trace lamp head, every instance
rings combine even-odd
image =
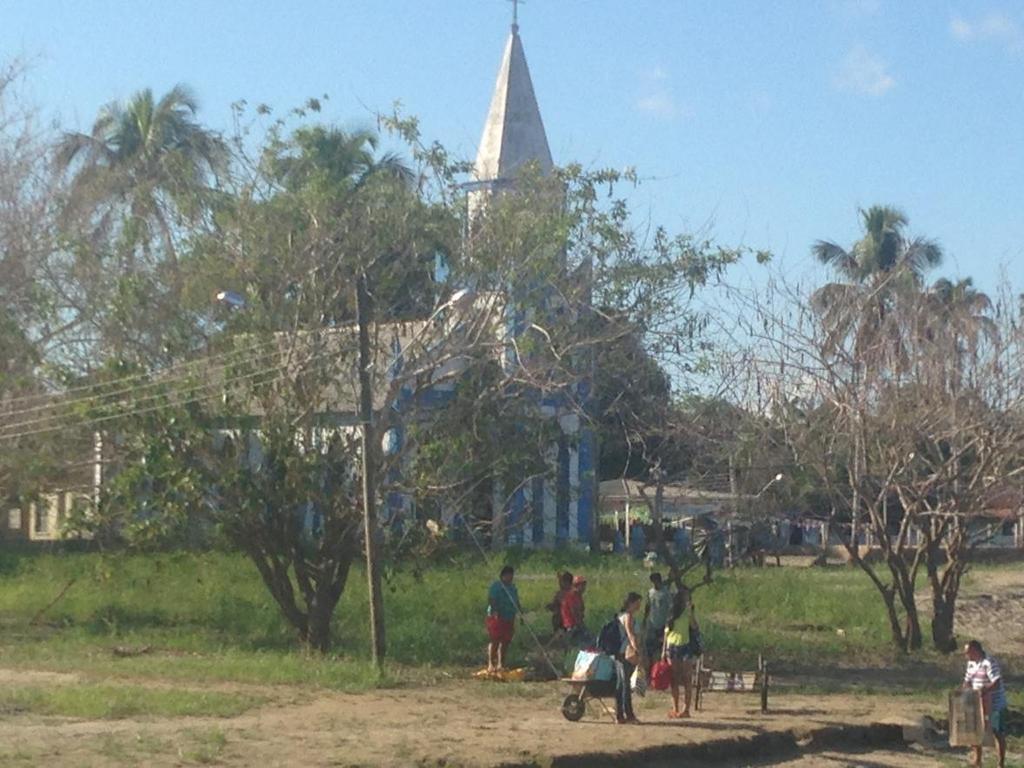
[[[246,298],[236,291],[228,290],[220,290],[216,295],[216,301],[233,309],[240,309],[246,306]]]

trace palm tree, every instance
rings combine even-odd
[[[371,130],[346,131],[337,127],[317,125],[298,129],[280,152],[269,158],[274,177],[285,191],[304,198],[310,226],[349,231],[349,235],[340,238],[336,248],[339,257],[348,251],[348,257],[322,265],[325,284],[342,286],[345,282],[338,270],[364,275],[373,285],[378,317],[413,316],[430,306],[432,285],[425,259],[430,252],[410,254],[393,252],[383,241],[370,253],[357,254],[348,250],[347,240],[360,241],[350,235],[354,228],[367,227],[378,230],[371,241],[398,224],[388,219],[393,213],[408,209],[407,203],[416,197],[415,174],[399,155],[388,152],[377,154],[379,136]],[[354,316],[355,308],[348,297],[341,292],[323,319],[327,322],[345,322]],[[402,261],[406,269],[392,269],[396,261]]]
[[[283,185],[292,190],[314,187],[339,200],[362,189],[374,179],[381,178],[396,181],[406,187],[413,180],[413,172],[398,155],[391,153],[375,156],[379,141],[378,134],[368,130],[345,131],[336,127],[314,126],[297,130],[293,137],[294,153],[276,158],[276,168]]]
[[[126,247],[125,260],[128,267],[134,266],[134,247],[139,244],[147,254],[158,237],[170,264],[176,264],[176,250],[172,230],[174,218],[181,213],[194,213],[197,196],[207,190],[210,179],[225,168],[227,160],[227,146],[218,136],[195,122],[199,104],[190,89],[179,83],[157,101],[151,89],[140,90],[125,103],[113,102],[101,108],[89,134],[73,132],[65,134],[57,146],[55,160],[59,171],[73,173],[71,192],[73,207],[86,209],[99,233],[106,233],[118,225]]]
[[[900,327],[896,311],[900,296],[922,287],[924,272],[942,262],[942,251],[938,244],[926,238],[910,238],[904,233],[909,220],[903,212],[892,206],[873,206],[860,212],[864,235],[847,250],[831,241],[818,240],[811,250],[820,262],[833,268],[845,280],[824,285],[812,295],[812,308],[822,316],[826,330],[825,347],[834,351],[853,333],[853,356],[863,363],[878,354],[901,356]]]
[[[979,345],[984,339],[993,340],[999,331],[991,315],[993,307],[991,300],[985,293],[975,289],[971,277],[954,282],[942,277],[934,283],[929,290],[925,304],[926,317],[922,318],[924,338],[938,349],[939,354],[934,357],[941,367],[951,366],[948,378],[949,386],[959,388],[965,361],[975,356]]]

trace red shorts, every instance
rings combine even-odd
[[[496,615],[486,616],[485,624],[489,638],[491,642],[509,644],[513,638],[515,626],[513,619],[504,619]]]

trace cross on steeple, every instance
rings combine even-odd
[[[513,17],[512,26],[513,30],[518,30],[518,8],[519,4],[525,2],[525,0],[507,0],[512,3],[513,9]]]

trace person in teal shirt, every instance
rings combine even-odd
[[[488,654],[488,672],[494,673],[502,670],[509,646],[514,635],[516,614],[521,610],[517,590],[513,582],[514,572],[512,566],[506,565],[502,569],[498,580],[492,583],[488,591],[488,604],[485,625],[489,637]]]

